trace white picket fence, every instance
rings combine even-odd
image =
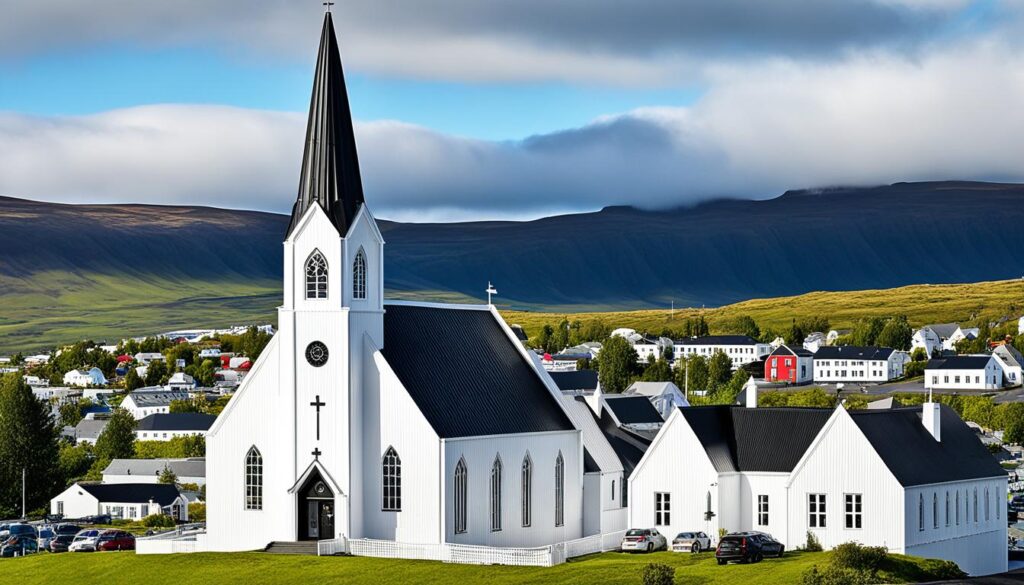
[[[319,555],[346,553],[356,556],[437,561],[451,563],[549,567],[564,563],[568,558],[618,549],[625,531],[618,531],[545,546],[524,548],[514,547],[495,547],[449,543],[427,544],[417,544],[371,539],[340,539],[320,541],[318,545]]]
[[[184,553],[205,552],[207,548],[205,529],[194,531],[173,531],[149,537],[140,538],[136,539],[136,554],[167,554]]]

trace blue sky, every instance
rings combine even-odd
[[[792,188],[950,178],[1024,180],[1023,152],[1024,30],[1020,0],[639,0],[627,4],[613,0],[349,0],[335,10],[368,197],[378,215],[410,220],[517,219],[626,204],[654,208],[688,205],[719,197],[766,198]],[[0,194],[58,201],[187,203],[286,211],[292,198],[322,10],[318,2],[303,4],[285,0],[141,2],[55,0],[11,3],[0,23]]]

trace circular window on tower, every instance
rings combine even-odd
[[[325,364],[328,359],[328,350],[325,344],[319,341],[314,341],[309,344],[306,349],[305,354],[307,360],[313,367],[319,367]]]
[[[314,490],[316,494],[321,496],[327,494],[327,488],[325,484],[321,481],[320,481],[315,484]]]

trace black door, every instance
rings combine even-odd
[[[319,539],[331,539],[335,537],[334,528],[334,505],[333,501],[319,501],[319,511],[320,519],[319,526],[320,530]]]
[[[334,539],[335,511],[334,494],[327,486],[318,472],[314,470],[298,494],[297,500],[298,510],[298,523],[297,540],[303,540]]]

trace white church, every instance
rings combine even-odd
[[[490,304],[477,306],[384,301],[383,295],[383,238],[364,199],[342,66],[330,12],[325,17],[315,74],[298,196],[284,243],[284,292],[277,332],[222,415],[208,432],[208,507],[207,544],[210,550],[254,550],[273,542],[357,538],[424,544],[444,543],[528,547],[564,542],[584,536],[584,509],[619,511],[588,523],[592,532],[624,529],[625,501],[613,486],[623,484],[621,465],[586,495],[602,501],[584,504],[584,472],[594,473],[594,459],[584,452],[584,434],[554,383]],[[601,518],[615,518],[616,527],[602,526]]]

